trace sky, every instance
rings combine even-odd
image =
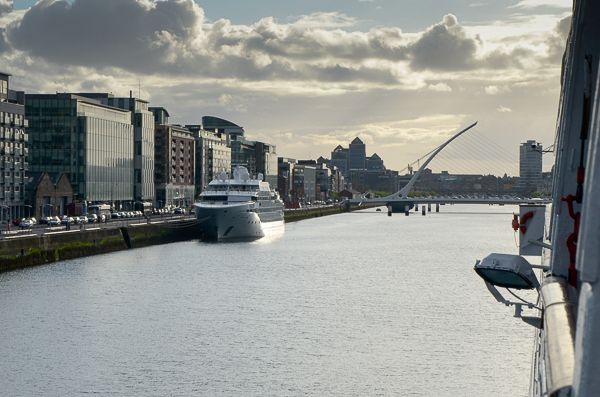
[[[226,119],[244,127],[247,139],[276,144],[278,156],[302,159],[325,157],[339,144],[345,147],[357,136],[367,145],[367,156],[377,152],[388,168],[399,170],[449,139],[456,132],[477,120],[476,131],[518,158],[518,146],[527,140],[536,140],[546,147],[553,144],[560,86],[560,65],[570,24],[572,3],[565,0],[497,0],[493,1],[435,0],[309,0],[299,1],[197,0],[0,0],[0,71],[11,73],[11,89],[34,93],[77,92],[111,92],[117,96],[129,96],[129,92],[169,111],[171,124],[199,124],[206,114]],[[548,170],[554,161],[551,153],[544,156],[544,170]],[[487,146],[470,160],[487,156],[492,149]]]

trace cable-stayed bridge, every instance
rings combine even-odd
[[[542,199],[528,199],[508,197],[499,197],[483,198],[470,196],[430,197],[407,197],[409,193],[425,169],[437,155],[451,143],[472,128],[478,123],[476,122],[457,133],[444,143],[434,150],[426,161],[421,165],[419,169],[405,186],[394,194],[388,196],[377,198],[366,198],[364,194],[357,198],[348,201],[348,205],[385,205],[388,210],[388,215],[395,213],[404,213],[408,215],[409,211],[417,205],[421,204],[429,206],[429,211],[431,211],[431,204],[438,205],[437,209],[439,212],[439,204],[486,204],[509,205],[532,204],[544,204],[546,201]]]

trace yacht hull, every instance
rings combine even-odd
[[[266,236],[284,232],[284,223],[283,218],[263,222],[258,214],[252,210],[255,208],[254,203],[239,204],[231,205],[208,205],[201,203],[196,203],[195,206],[197,219],[201,222],[200,225],[203,234],[203,238],[214,240],[238,240],[257,239]]]

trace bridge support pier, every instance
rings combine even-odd
[[[428,204],[428,212],[431,212],[431,204]]]
[[[426,210],[425,205],[422,205],[422,215],[425,216],[426,214]]]
[[[436,212],[439,212],[439,203],[437,203],[436,206]]]
[[[388,208],[388,216],[390,216],[391,218],[392,214],[392,207],[390,206],[386,207]]]
[[[415,212],[418,212],[419,210],[419,205],[417,204],[415,204]]]

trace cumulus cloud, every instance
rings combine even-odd
[[[0,17],[1,17],[12,12],[13,10],[14,4],[13,6],[13,1],[4,0],[0,0]]]
[[[436,84],[431,84],[427,87],[429,90],[441,92],[448,92],[452,91],[452,89],[448,84],[441,82],[440,82]]]
[[[72,4],[58,0],[44,0],[37,3],[5,28],[6,42],[0,42],[0,50],[10,47],[33,59],[42,59],[52,64],[92,68],[101,72],[114,68],[142,75],[186,76],[190,78],[234,79],[245,82],[274,81],[313,81],[332,84],[361,82],[384,86],[405,86],[410,89],[428,87],[422,79],[410,74],[427,71],[442,72],[466,72],[477,69],[523,69],[538,50],[526,45],[486,45],[485,41],[462,26],[454,15],[448,14],[441,21],[421,33],[404,34],[399,27],[374,28],[365,32],[346,29],[357,23],[356,19],[340,13],[316,13],[302,16],[289,23],[280,23],[272,17],[266,17],[251,25],[233,25],[226,18],[210,23],[194,0],[74,0]],[[446,90],[450,86],[433,87]]]
[[[458,22],[457,18],[453,14],[448,14],[443,19],[443,21],[429,28],[415,43],[410,46],[410,51],[412,56],[411,65],[415,70],[429,69],[434,70],[468,70],[474,67],[474,61],[478,45],[478,41],[476,37],[471,37]]]

